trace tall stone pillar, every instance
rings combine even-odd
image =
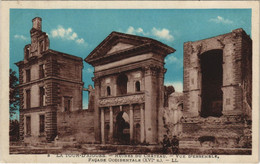
[[[165,90],[164,92],[164,74],[165,74],[167,70],[163,68],[160,68],[158,74],[158,92],[157,90],[158,94],[158,109],[157,113],[158,117],[158,141],[161,142],[163,141],[163,135],[166,134],[166,128],[164,128],[163,118],[164,116],[164,103],[165,99],[164,94]]]
[[[104,107],[102,110],[101,108],[101,143],[104,144],[105,144],[105,126],[104,128],[105,124],[104,111]]]
[[[157,136],[158,128],[158,103],[157,99],[159,95],[158,94],[158,85],[157,72],[158,70],[156,66],[150,65],[146,67],[145,68],[145,75],[144,79],[145,83],[145,129],[146,139],[145,137],[146,142],[152,144],[156,144],[158,139],[158,134]]]
[[[122,111],[122,105],[120,105],[120,111]]]
[[[98,101],[99,102],[100,86],[100,80],[96,77],[92,79],[94,82],[95,91],[94,95],[95,93],[94,108],[94,127],[95,137],[95,141],[99,143],[101,142],[101,138],[100,133],[101,135],[100,126],[100,112],[99,105]]]
[[[134,105],[130,104],[130,142],[134,141],[133,140],[133,130],[134,124],[133,111],[133,106]]]
[[[114,142],[113,141],[113,110],[112,106],[109,107],[110,113],[110,121],[109,125],[110,123],[109,135],[110,143]]]
[[[140,104],[140,116],[141,114],[140,118],[141,116],[140,129],[141,132],[140,137],[141,137],[140,140],[142,144],[145,140],[145,129],[144,124],[145,126],[144,121],[144,105],[142,104]]]

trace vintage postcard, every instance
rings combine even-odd
[[[100,1],[79,2],[75,1],[3,1],[1,5],[1,139],[1,162],[49,162],[120,163],[153,163],[212,162],[217,163],[230,162],[253,163],[258,161],[259,142],[259,2],[253,1],[223,2],[179,2],[145,1],[141,2],[127,1],[104,2]]]

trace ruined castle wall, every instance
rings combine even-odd
[[[81,110],[82,108],[82,86],[81,84],[65,82],[66,81],[61,81],[58,86],[59,88],[59,100],[58,111],[62,111],[62,113],[65,109],[64,108],[65,104],[65,99],[68,98],[71,100],[71,104],[70,111]]]
[[[223,61],[222,65],[223,71],[223,82],[222,86],[223,98],[223,113],[227,114],[236,113],[241,113],[243,106],[242,104],[243,94],[241,86],[244,80],[249,79],[245,81],[250,81],[251,59],[245,60],[249,57],[242,57],[251,55],[242,55],[244,54],[251,54],[249,53],[251,46],[251,40],[242,29],[236,29],[230,33],[207,39],[194,42],[188,42],[184,43],[184,96],[186,101],[184,101],[184,110],[187,116],[198,116],[201,109],[201,78],[202,76],[200,60],[200,55],[211,50],[222,50],[223,54]],[[252,85],[246,85],[249,94],[250,86]],[[245,75],[248,73],[250,75]]]
[[[91,143],[95,141],[94,134],[94,112],[90,112],[87,110],[78,110],[80,111],[66,112],[58,112],[57,116],[58,136],[59,140],[64,141],[69,141],[72,139],[70,138],[74,138],[80,143]]]

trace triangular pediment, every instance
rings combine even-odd
[[[134,52],[139,51],[142,49],[147,49],[147,46],[158,46],[157,50],[158,49],[163,49],[164,53],[167,54],[171,53],[175,51],[174,49],[157,41],[150,38],[133,35],[126,34],[117,32],[113,32],[101,42],[85,59],[86,62],[92,65],[97,65],[98,63],[103,64],[110,61],[115,60],[119,60],[123,58],[129,57],[129,55],[125,55],[128,51],[128,54],[130,51],[133,55],[138,53],[133,53]]]
[[[111,47],[111,49],[105,54],[110,54],[115,53],[119,51],[122,51],[133,47],[136,46],[132,44],[128,44],[120,42],[115,45]]]

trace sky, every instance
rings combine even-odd
[[[247,34],[251,36],[251,9],[36,9],[10,9],[10,68],[18,72],[18,68],[14,63],[23,60],[23,52],[24,46],[31,43],[30,36],[30,30],[32,27],[32,19],[35,17],[42,17],[42,30],[48,34],[50,42],[50,48],[54,50],[77,56],[85,59],[91,51],[103,41],[112,31],[116,31],[131,34],[152,38],[176,49],[176,52],[167,56],[165,60],[165,67],[167,71],[165,75],[165,85],[173,85],[176,91],[182,92],[183,86],[183,43],[189,41],[194,41],[212,37],[230,32],[235,29],[239,28],[243,28]],[[84,67],[82,71],[84,86],[86,89],[89,84],[94,85],[91,79],[94,70],[92,66],[83,61]],[[86,109],[88,102],[88,93],[83,90],[83,108]]]

